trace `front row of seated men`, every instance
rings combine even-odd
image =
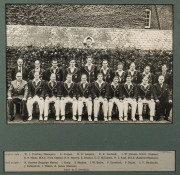
[[[131,75],[127,76],[126,81],[123,85],[118,82],[119,80],[117,76],[114,77],[112,83],[108,83],[103,81],[103,76],[101,72],[97,76],[97,81],[90,83],[87,82],[87,77],[84,73],[81,77],[81,82],[75,84],[72,80],[72,75],[68,74],[65,82],[60,82],[56,81],[56,74],[52,73],[50,77],[50,81],[46,82],[40,78],[39,72],[34,72],[34,79],[29,81],[28,83],[22,79],[22,74],[18,72],[16,75],[16,80],[12,81],[8,93],[9,109],[10,121],[14,120],[14,103],[22,103],[22,113],[24,121],[28,120],[28,121],[32,120],[33,105],[36,101],[39,107],[39,120],[48,120],[49,107],[50,103],[54,102],[55,110],[56,120],[65,120],[65,108],[67,103],[72,103],[72,111],[73,115],[71,119],[80,121],[82,120],[83,108],[84,104],[86,105],[88,114],[88,120],[92,122],[92,109],[94,114],[94,121],[98,121],[98,116],[101,103],[102,107],[104,116],[104,121],[112,121],[112,115],[113,105],[116,104],[119,112],[119,121],[128,121],[128,114],[129,106],[131,106],[131,120],[136,121],[135,115],[138,107],[139,120],[143,122],[142,110],[143,112],[143,104],[148,104],[150,111],[150,121],[153,121],[155,116],[156,116],[156,121],[160,119],[160,114],[165,112],[165,120],[168,120],[169,114],[172,107],[172,103],[170,91],[168,85],[164,83],[164,76],[162,75],[159,76],[158,81],[155,85],[148,84],[148,78],[144,77],[141,84],[137,85],[133,84]],[[78,120],[76,117],[78,112]],[[156,115],[155,114],[155,107],[156,109]]]

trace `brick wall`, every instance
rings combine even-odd
[[[11,25],[29,25],[42,26],[79,27],[87,27],[106,28],[139,29],[144,29],[145,21],[145,9],[147,8],[152,10],[151,29],[159,29],[158,22],[158,17],[160,24],[160,29],[165,30],[171,30],[173,25],[173,12],[172,5],[67,5],[47,4],[49,5],[41,4],[7,4],[6,7],[6,24]]]
[[[83,48],[83,41],[86,36],[91,36],[95,41],[93,48],[113,48],[120,47],[118,48],[129,47],[134,47],[138,49],[149,50],[147,49],[155,50],[153,49],[162,50],[172,50],[172,30],[162,30],[130,29],[106,28],[69,27],[45,26],[38,26],[16,25],[7,25],[7,46],[38,46],[58,45],[62,47],[69,48]]]

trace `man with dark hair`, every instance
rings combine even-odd
[[[55,113],[56,117],[56,121],[60,120],[59,116],[60,114],[60,82],[58,81],[56,81],[56,74],[54,73],[52,73],[50,77],[50,81],[45,84],[45,101],[44,116],[44,120],[46,121],[48,120],[48,116],[49,104],[53,102],[55,107],[56,115]]]
[[[34,79],[29,81],[28,84],[28,94],[27,107],[29,116],[28,121],[32,120],[32,115],[33,105],[36,101],[38,104],[40,113],[39,118],[40,121],[43,120],[43,115],[42,117],[44,110],[44,87],[45,83],[43,79],[42,81],[40,78],[40,76],[39,72],[35,72],[34,75]]]
[[[108,66],[108,62],[105,58],[102,62],[102,66],[98,71],[99,74],[100,72],[103,76],[103,81],[108,82],[106,83],[110,83],[112,81],[113,77],[113,72]]]
[[[22,112],[23,120],[24,121],[26,121],[28,116],[26,103],[28,92],[28,87],[27,82],[22,79],[22,75],[19,71],[17,74],[16,72],[16,80],[12,81],[8,91],[8,95],[9,111],[9,115],[11,115],[11,116],[10,120],[13,121],[15,117],[14,114],[14,104],[21,103]]]
[[[130,69],[125,72],[125,78],[126,80],[127,76],[131,76],[131,79],[132,83],[137,84],[139,83],[139,73],[135,68],[135,64],[133,61],[130,65]]]
[[[163,64],[162,67],[162,71],[158,73],[157,72],[156,78],[156,82],[157,84],[159,80],[159,76],[162,75],[164,76],[164,83],[168,85],[170,90],[172,90],[172,74],[167,71],[168,69],[166,64]]]
[[[124,121],[128,121],[127,112],[128,114],[128,108],[130,104],[131,106],[131,119],[134,121],[136,121],[135,115],[137,106],[137,101],[136,103],[137,95],[137,88],[136,84],[133,84],[132,82],[132,78],[129,74],[126,78],[126,82],[122,87],[123,98],[124,114]]]
[[[165,120],[170,120],[168,119],[170,112],[170,111],[172,107],[172,95],[169,89],[169,85],[165,83],[164,84],[164,80],[165,80],[163,75],[160,75],[158,79],[158,84],[157,82],[154,86],[154,94],[156,105],[156,116],[158,121],[160,118],[160,113],[162,112],[164,113],[165,111]]]
[[[82,74],[86,74],[87,78],[87,81],[90,83],[94,82],[96,80],[97,74],[97,67],[92,63],[93,59],[91,56],[87,56],[87,64],[86,62],[85,66],[83,66],[82,70]]]
[[[144,69],[144,72],[140,74],[139,81],[140,84],[145,76],[146,77],[148,78],[148,83],[153,85],[155,81],[155,77],[154,76],[150,71],[150,66],[147,65]]]
[[[59,81],[63,81],[63,71],[58,67],[58,63],[57,59],[52,59],[52,67],[48,69],[47,70],[45,74],[45,80],[48,81],[50,80],[50,77],[53,72],[56,76],[56,80]]]
[[[108,99],[107,101],[109,94],[109,90],[108,83],[107,83],[103,81],[103,77],[102,73],[99,73],[97,76],[97,81],[93,82],[92,85],[92,94],[94,101],[94,121],[97,122],[98,120],[98,116],[100,105],[101,102],[103,105],[104,121],[108,121],[107,117],[108,109]]]
[[[119,114],[119,120],[122,121],[123,121],[123,110],[122,95],[122,90],[120,84],[118,82],[118,78],[119,77],[115,76],[112,82],[109,86],[109,116],[108,120],[111,121],[112,119],[112,113],[113,105],[116,104],[118,108]]]
[[[143,112],[143,104],[148,104],[150,111],[150,121],[153,121],[153,118],[155,114],[155,106],[153,90],[153,85],[148,83],[148,78],[145,76],[144,75],[142,82],[138,87],[138,106],[139,120],[142,121],[143,121],[142,110]]]
[[[119,62],[117,68],[118,68],[115,72],[115,76],[117,76],[119,81],[119,84],[124,84],[126,80],[125,79],[125,72],[123,70],[123,65],[120,61],[120,64]]]
[[[81,79],[81,83],[80,81],[77,85],[77,90],[78,106],[78,121],[81,121],[82,117],[82,111],[84,104],[87,106],[88,116],[88,120],[91,121],[92,121],[91,114],[92,116],[92,99],[91,88],[91,84],[87,82],[87,79],[86,74],[82,74]]]
[[[79,67],[78,69],[75,65],[75,60],[73,57],[70,61],[70,66],[65,70],[64,77],[65,81],[68,74],[70,74],[72,75],[72,81],[76,83],[80,82],[81,73],[79,69]]]
[[[28,74],[27,70],[23,65],[23,59],[19,58],[17,61],[17,66],[12,68],[11,74],[11,78],[12,82],[14,80],[16,80],[16,76],[17,72],[20,72],[22,74],[22,78],[23,80],[27,80],[28,76]]]
[[[61,120],[64,121],[65,119],[65,107],[67,103],[72,103],[72,107],[73,115],[72,119],[75,121],[78,119],[76,118],[77,112],[77,98],[76,100],[77,94],[77,84],[72,81],[72,74],[67,74],[66,81],[62,83],[61,84],[60,90],[61,104],[61,113],[62,117]]]
[[[33,80],[34,79],[34,75],[37,71],[39,73],[39,77],[41,80],[45,80],[45,72],[43,68],[42,70],[41,66],[40,68],[41,64],[39,60],[36,60],[34,64],[35,68],[30,71],[29,74],[29,78],[28,76],[29,80]]]

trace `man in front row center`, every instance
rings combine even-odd
[[[77,84],[77,89],[78,105],[78,121],[81,121],[82,117],[82,112],[84,104],[84,102],[87,107],[88,115],[88,120],[91,121],[92,121],[91,114],[92,116],[92,99],[91,88],[91,84],[87,82],[87,78],[86,74],[82,74],[81,78],[81,82]]]
[[[56,74],[54,73],[52,73],[50,77],[50,81],[48,81],[45,85],[45,101],[44,116],[44,120],[47,121],[48,119],[49,104],[53,102],[56,104],[54,104],[55,108],[56,114],[55,113],[56,117],[56,121],[58,121],[61,119],[59,118],[60,112],[60,94],[59,90],[60,86],[60,82],[58,81],[56,81]]]
[[[8,91],[8,95],[9,109],[9,115],[11,115],[11,116],[10,120],[13,121],[15,117],[14,114],[14,104],[21,103],[22,112],[23,120],[24,121],[28,120],[27,119],[28,113],[27,115],[27,110],[26,101],[28,93],[28,89],[27,82],[22,79],[22,73],[18,72],[16,75],[16,80],[12,81]]]
[[[77,95],[76,91],[77,87],[76,82],[75,84],[72,80],[72,74],[67,74],[66,79],[66,81],[62,83],[61,84],[60,90],[61,102],[61,114],[62,116],[61,121],[64,121],[65,119],[65,107],[67,103],[72,103],[72,108],[73,114],[72,118],[75,122],[77,119],[76,117],[77,113],[77,101],[76,97]]]
[[[92,93],[94,101],[94,121],[97,122],[98,120],[98,116],[100,105],[101,102],[103,105],[104,120],[105,121],[107,122],[108,121],[107,117],[108,109],[108,99],[107,101],[109,94],[109,92],[108,83],[107,83],[103,81],[103,74],[101,73],[99,73],[97,77],[97,82],[96,80],[93,84],[92,82]]]

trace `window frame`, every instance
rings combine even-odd
[[[150,29],[151,27],[151,9],[145,9],[145,25],[145,29]],[[149,25],[146,25],[147,24],[146,21],[147,19],[149,21]],[[147,12],[149,12],[149,18],[147,18]]]

